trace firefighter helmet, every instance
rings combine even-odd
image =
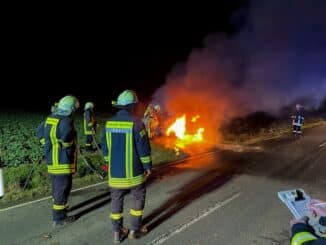
[[[159,106],[158,104],[154,106],[155,111],[160,112],[161,108],[160,109],[160,104]]]
[[[112,105],[119,107],[120,106],[126,106],[130,104],[134,104],[139,102],[137,95],[133,90],[125,90],[119,95],[117,101],[112,101]]]
[[[69,95],[60,99],[57,106],[58,110],[58,111],[62,112],[59,114],[64,115],[69,115],[75,111],[79,108],[79,102],[77,98],[73,96]]]
[[[87,102],[84,107],[84,109],[85,111],[91,109],[95,108],[94,107],[94,103],[90,102]]]

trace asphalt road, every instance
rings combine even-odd
[[[278,191],[294,188],[302,188],[313,197],[326,200],[326,143],[326,125],[306,131],[302,139],[295,141],[288,137],[268,141],[258,147],[247,147],[243,149],[237,147],[222,150],[160,169],[149,180],[144,220],[149,229],[149,234],[137,241],[124,240],[123,244],[206,244],[251,245],[255,244],[264,245],[282,245],[289,244],[289,223],[291,216],[287,209],[277,198]],[[112,231],[109,219],[110,207],[110,198],[106,183],[93,188],[73,193],[71,200],[71,213],[80,217],[77,221],[64,227],[53,229],[51,219],[51,201],[47,200],[22,207],[0,212],[0,244],[112,244]],[[128,195],[125,201],[125,224],[128,225],[128,213],[131,201]]]

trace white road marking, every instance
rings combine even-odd
[[[318,146],[321,147],[326,146],[326,142],[325,142],[321,144]]]
[[[240,196],[240,193],[237,193],[235,194],[229,198],[221,202],[216,203],[215,205],[211,207],[203,213],[197,217],[193,219],[189,222],[167,233],[161,235],[149,243],[147,244],[150,245],[156,245],[161,244],[189,227],[202,219],[215,211],[223,207]]]
[[[47,196],[47,197],[24,203],[9,207],[8,208],[0,209],[0,212],[2,212],[17,208],[26,206],[32,204],[40,202],[52,198],[52,196]],[[166,165],[170,165],[175,164],[186,161],[186,160],[190,160],[194,159],[198,157],[202,157],[206,155],[210,155],[215,153],[215,151],[210,151],[212,152],[201,153],[203,154],[197,154],[193,156],[171,162],[166,164]],[[107,183],[107,181],[103,181],[103,182],[98,183],[80,188],[72,190],[72,193],[77,191],[86,189],[94,187],[102,184]],[[155,165],[154,170],[156,167]],[[159,167],[158,165],[157,167]]]
[[[2,209],[0,209],[0,212],[2,212],[10,210],[17,208],[26,206],[32,204],[37,203],[42,201],[47,200],[52,198],[52,196],[48,196],[46,197],[32,201],[20,204],[6,208]],[[70,192],[73,193],[82,190],[90,188],[101,185],[102,184],[107,183],[107,181],[103,181],[105,182],[102,182],[87,186],[75,189]]]

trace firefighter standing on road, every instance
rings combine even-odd
[[[310,210],[314,217],[318,222],[320,224],[319,229],[319,234],[317,235],[314,229],[308,224],[309,218],[305,217],[300,220],[291,221],[292,231],[291,241],[291,245],[326,245],[326,207],[325,202],[321,202],[320,200],[312,200],[311,204],[308,206],[308,210]],[[315,220],[312,221],[316,222]]]
[[[96,126],[97,126],[94,114],[94,104],[91,102],[87,102],[84,107],[84,120],[83,125],[84,123],[84,133],[86,136],[86,141],[85,148],[87,152],[91,152],[94,150],[92,146],[93,140],[95,136],[96,130]],[[97,143],[95,142],[94,142],[95,144]]]
[[[148,137],[142,121],[133,115],[135,105],[139,102],[136,93],[131,90],[126,90],[118,96],[117,102],[112,102],[113,106],[119,109],[115,116],[114,116],[107,121],[102,136],[102,148],[105,159],[109,166],[109,177],[108,181],[111,191],[111,212],[110,216],[113,226],[114,234],[113,243],[119,243],[126,237],[129,232],[127,228],[123,227],[123,204],[124,196],[129,189],[134,201],[130,210],[131,220],[131,230],[129,234],[130,239],[140,238],[141,234],[141,226],[146,193],[145,181],[146,177],[150,174],[152,165],[151,160],[151,150]]]
[[[303,110],[303,106],[302,106],[299,104],[296,105],[296,110],[295,114],[291,117],[293,121],[292,120],[293,132],[294,136],[301,135],[302,135],[302,131],[301,128],[303,124],[304,120]]]
[[[74,221],[74,216],[68,217],[67,214],[67,203],[72,185],[72,175],[77,171],[77,154],[76,141],[77,137],[72,116],[75,111],[79,108],[79,101],[73,96],[64,96],[56,106],[51,108],[52,114],[43,121],[38,128],[37,136],[40,140],[41,144],[44,145],[45,156],[45,160],[52,182],[52,188],[53,204],[52,208],[53,212],[53,218],[54,226],[61,225]]]

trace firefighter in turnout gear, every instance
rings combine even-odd
[[[95,143],[97,142],[93,142],[93,140],[95,136],[96,130],[96,126],[97,126],[94,114],[94,105],[92,102],[88,102],[85,104],[84,111],[84,122],[83,120],[84,128],[84,133],[86,136],[86,141],[85,148],[87,152],[91,152],[94,150],[92,146],[93,143],[97,144]]]
[[[143,120],[146,127],[147,132],[150,139],[154,138],[155,136],[159,136],[161,133],[161,119],[160,114],[161,110],[160,105],[156,105],[154,106],[151,104],[149,104],[145,111]]]
[[[41,123],[38,128],[37,136],[44,147],[45,157],[45,161],[47,165],[48,172],[51,177],[52,185],[53,204],[52,209],[54,226],[61,225],[74,221],[74,216],[68,217],[67,214],[67,203],[72,185],[72,175],[77,171],[77,146],[76,142],[77,136],[72,115],[79,107],[79,101],[73,96],[65,96],[60,100],[56,106],[51,109],[51,115],[46,118],[46,120]]]
[[[297,104],[296,107],[296,111],[294,115],[292,117],[291,115],[292,121],[293,133],[294,137],[301,136],[302,134],[302,130],[301,128],[304,122],[303,107],[299,104]]]
[[[313,198],[310,203],[307,208],[308,208],[310,214],[306,217],[301,218],[303,219],[291,221],[292,231],[291,241],[291,245],[326,245],[326,208],[325,201],[318,200]],[[314,226],[318,225],[318,229],[316,232],[316,227],[314,228],[308,224],[313,224]]]
[[[130,239],[138,238],[142,233],[141,226],[146,193],[145,180],[151,173],[152,164],[151,157],[151,149],[147,133],[141,119],[134,116],[134,108],[138,101],[136,93],[131,90],[126,90],[118,96],[117,102],[112,102],[113,106],[117,108],[118,112],[106,122],[105,128],[103,132],[101,141],[104,158],[108,165],[108,183],[111,190],[111,212],[110,216],[114,230],[113,239],[114,243],[120,243],[127,235],[129,230],[123,226],[123,206],[124,196],[129,190],[133,198],[133,203],[130,210],[131,220],[131,229],[129,235]]]

